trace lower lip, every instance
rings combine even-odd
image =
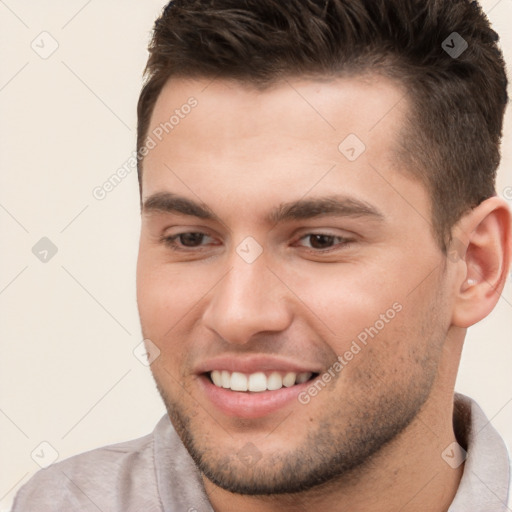
[[[205,393],[212,403],[226,415],[240,418],[249,419],[259,418],[277,411],[297,400],[298,394],[309,386],[310,382],[295,385],[288,388],[284,387],[278,390],[258,392],[240,392],[218,387],[214,385],[206,375],[201,375],[199,379],[200,384]]]

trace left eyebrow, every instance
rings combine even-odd
[[[311,218],[326,216],[353,217],[371,217],[380,221],[384,221],[384,215],[376,208],[368,203],[354,198],[339,196],[329,196],[300,200],[281,204],[268,215],[266,219],[268,223],[275,224],[286,221],[297,220],[303,220]]]

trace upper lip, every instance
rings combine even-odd
[[[205,361],[197,365],[194,373],[201,374],[216,370],[220,371],[225,370],[231,372],[237,372],[250,374],[262,371],[268,371],[304,373],[305,372],[320,373],[322,369],[319,369],[317,364],[306,364],[288,359],[281,358],[273,356],[258,355],[244,356],[230,356],[226,355],[213,358]]]

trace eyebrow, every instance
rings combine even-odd
[[[185,197],[169,192],[159,192],[148,197],[144,202],[142,208],[143,213],[159,212],[168,213],[175,213],[190,216],[194,216],[203,219],[220,221],[220,218],[209,208],[203,203],[199,203]]]
[[[384,220],[384,215],[372,205],[364,201],[354,198],[336,195],[307,199],[283,203],[274,209],[264,218],[268,224],[275,224],[286,221],[301,220],[325,216],[354,217],[369,217],[380,221]],[[223,223],[219,217],[205,204],[197,202],[185,197],[169,192],[160,192],[152,195],[144,201],[142,209],[143,213],[159,212],[180,214]]]

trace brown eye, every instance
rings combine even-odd
[[[307,236],[310,240],[310,244],[312,248],[317,249],[325,249],[331,247],[336,237],[331,235],[319,234],[312,234]]]
[[[186,247],[196,247],[200,245],[205,235],[201,233],[183,233],[178,236],[179,240],[182,245]]]
[[[310,233],[301,237],[299,241],[299,245],[310,251],[320,254],[342,249],[349,246],[354,240],[346,238],[342,236],[338,236],[325,233]]]
[[[198,232],[184,232],[178,234],[166,237],[161,238],[161,241],[167,246],[172,249],[177,251],[182,250],[184,251],[188,249],[199,248],[203,249],[205,238],[212,238],[204,233]]]

